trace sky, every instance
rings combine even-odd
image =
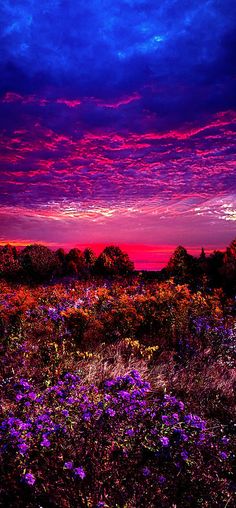
[[[165,265],[175,247],[180,244],[197,256],[202,246],[208,251],[225,248],[236,236],[236,29],[236,0],[76,0],[4,0],[0,6],[0,242],[21,246],[31,243],[43,243],[54,249],[61,245],[67,250],[74,246],[92,246],[98,254],[105,245],[113,244],[122,246],[134,261],[137,269],[158,269]]]

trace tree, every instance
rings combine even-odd
[[[229,247],[231,255],[232,255],[232,256],[236,261],[236,239],[234,239],[231,243]]]
[[[194,259],[187,251],[184,247],[178,246],[175,250],[170,259],[167,265],[166,269],[169,276],[175,277],[177,282],[188,282],[192,281],[193,274],[194,270]]]
[[[64,249],[60,248],[55,252],[58,262],[58,271],[57,275],[60,276],[61,276],[65,275],[66,271],[66,255]]]
[[[71,275],[80,275],[84,274],[85,268],[85,259],[83,254],[81,250],[77,248],[72,248],[66,256],[66,269],[68,274]]]
[[[92,274],[94,271],[96,259],[96,257],[92,249],[90,248],[86,248],[83,253],[84,258],[85,262],[86,269],[87,275]]]
[[[199,257],[196,261],[196,274],[201,288],[206,288],[208,285],[208,260],[203,247],[201,250],[201,253]]]
[[[35,244],[26,246],[21,253],[20,258],[22,266],[26,276],[31,280],[37,282],[45,281],[50,279],[56,272],[58,268],[58,259],[54,252],[53,252],[47,247],[43,245]]]
[[[19,257],[17,249],[9,244],[6,245],[0,249],[0,277],[7,279],[12,280],[16,279],[20,275],[21,267],[19,260]]]
[[[221,269],[222,281],[222,285],[225,291],[229,293],[235,293],[236,287],[236,243],[235,241],[230,244],[230,245],[226,250],[226,251],[223,258],[223,265]]]
[[[96,272],[101,275],[115,276],[118,275],[128,275],[132,273],[134,269],[134,264],[130,259],[127,253],[125,253],[117,246],[107,246],[99,256],[96,261],[95,266]]]
[[[224,261],[224,253],[220,251],[215,250],[209,257],[208,260],[208,273],[210,281],[210,285],[214,287],[221,287],[222,285],[222,272]]]
[[[90,248],[86,248],[83,253],[86,265],[90,267],[91,269],[94,265],[96,260],[96,257],[93,250]]]

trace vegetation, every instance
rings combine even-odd
[[[235,458],[234,416],[236,308],[234,296],[225,294],[222,288],[191,289],[189,285],[175,282],[174,277],[185,277],[187,273],[179,272],[168,281],[146,281],[140,276],[97,279],[87,278],[49,285],[34,286],[1,282],[0,287],[1,386],[0,455],[0,498],[4,507],[15,508],[55,508],[94,507],[123,508],[225,507],[232,508],[235,504],[233,466]],[[62,251],[56,251],[62,267],[66,265],[68,258]],[[82,259],[80,253],[74,252],[73,261]],[[95,265],[93,257],[88,253],[89,263]]]
[[[48,247],[36,244],[26,246],[21,252],[9,245],[0,248],[0,279],[13,282],[33,284],[39,284],[43,282],[58,282],[61,278],[70,277],[81,280],[89,279],[93,277],[104,277],[110,279],[120,277],[128,277],[135,273],[134,264],[129,258],[128,254],[124,253],[118,246],[111,245],[106,247],[97,258],[91,248],[86,248],[83,252],[77,248],[73,248],[67,254],[63,249],[59,249],[55,252],[51,251]],[[226,294],[233,295],[236,291],[236,240],[233,240],[225,252],[215,251],[207,257],[203,248],[199,258],[190,255],[184,247],[178,246],[171,257],[166,267],[162,271],[143,274],[145,279],[167,280],[171,278],[178,284],[189,284],[193,290],[208,288],[222,288]]]

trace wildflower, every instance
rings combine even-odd
[[[133,429],[127,429],[125,433],[127,434],[125,435],[132,436],[130,437],[134,436],[135,432]]]
[[[223,451],[221,452],[220,453],[220,457],[224,460],[226,460],[228,457],[228,453]]]
[[[181,452],[181,456],[184,461],[188,460],[188,454],[186,450],[184,450]]]
[[[83,467],[79,466],[81,467],[78,467],[74,469],[74,473],[75,475],[81,477],[79,478],[84,479],[86,475],[85,471],[84,471]]]
[[[172,415],[172,419],[176,421],[179,421],[179,417],[178,413],[173,413]]]
[[[161,442],[163,446],[168,446],[169,444],[169,439],[168,437],[164,437],[164,436],[160,438],[160,442]]]
[[[222,443],[224,444],[228,444],[229,442],[229,438],[225,436],[223,436],[221,440]]]
[[[162,421],[165,425],[169,425],[170,424],[169,419],[170,418],[166,415],[162,415]]]
[[[41,444],[42,447],[49,447],[51,443],[50,442],[45,435],[43,435],[43,439],[40,444]]]
[[[199,417],[190,413],[191,414],[186,415],[185,418],[184,417],[186,423],[191,425],[192,426],[196,428],[200,428],[198,429],[203,430],[206,428],[206,422]]]
[[[71,470],[73,467],[73,461],[67,461],[69,462],[65,462],[64,465],[65,468]]]
[[[34,486],[35,480],[36,482],[35,476],[31,473],[26,473],[23,477],[23,479],[27,484],[32,486],[33,484]]]
[[[69,404],[74,404],[75,402],[75,398],[71,397],[69,397],[66,402]]]
[[[161,485],[162,484],[166,482],[166,477],[162,475],[158,476],[158,481]]]
[[[21,387],[22,386],[24,389],[28,389],[30,388],[30,384],[24,379],[20,379],[19,383]]]
[[[20,436],[20,432],[14,429],[11,429],[10,431],[10,435],[13,437],[19,437]]]
[[[18,448],[21,454],[23,455],[27,452],[28,448],[28,445],[25,443],[20,443],[18,446]]]
[[[105,388],[109,388],[113,386],[114,386],[115,382],[115,380],[107,380],[105,383]]]
[[[31,400],[35,400],[37,396],[35,392],[30,392],[29,391],[28,396]]]
[[[16,401],[18,402],[24,398],[25,397],[20,391],[16,396]]]
[[[112,408],[108,408],[106,411],[106,412],[109,416],[114,417],[116,414],[116,410],[115,412]]]
[[[88,411],[83,414],[83,418],[85,421],[89,421],[91,419],[91,415],[92,416],[90,411]]]
[[[122,390],[118,392],[118,393],[122,399],[130,399],[130,393],[126,391]]]
[[[151,472],[149,468],[145,466],[142,470],[143,476],[147,477],[148,476],[152,473]]]

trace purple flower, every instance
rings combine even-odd
[[[187,459],[188,461],[188,454],[186,450],[183,450],[181,453],[181,455],[182,459],[186,461]]]
[[[126,435],[131,436],[131,437],[135,435],[135,431],[132,429],[127,429],[125,433]]]
[[[19,426],[21,430],[26,430],[31,427],[31,424],[29,423],[22,422]]]
[[[169,425],[170,424],[169,419],[170,418],[166,415],[162,415],[162,421],[165,425]]]
[[[105,383],[105,387],[108,388],[109,388],[113,386],[114,386],[115,382],[115,380],[107,380]]]
[[[28,396],[31,400],[35,400],[37,396],[35,392],[30,392],[29,391]]]
[[[24,379],[20,379],[19,383],[24,389],[28,389],[30,388],[30,384]]]
[[[108,408],[106,411],[106,412],[109,416],[114,417],[116,414],[116,410],[115,412],[112,408]]]
[[[220,453],[220,457],[224,460],[226,460],[228,457],[228,453],[223,451],[221,452]]]
[[[83,419],[86,421],[89,421],[91,419],[91,415],[92,416],[90,411],[86,411],[83,415]]]
[[[27,452],[28,448],[28,445],[25,443],[20,443],[18,446],[18,448],[21,454],[23,455]]]
[[[199,444],[203,443],[206,439],[206,437],[205,433],[200,433],[199,436],[198,442]]]
[[[221,440],[222,443],[224,444],[228,444],[230,440],[229,439],[227,436],[223,436]]]
[[[18,402],[24,398],[26,396],[24,395],[20,392],[16,395],[16,401]]]
[[[50,447],[51,442],[50,444],[50,442],[44,434],[43,437],[43,438],[40,444],[41,444],[42,447]]]
[[[165,483],[166,481],[166,477],[162,475],[161,474],[158,478],[158,482],[161,484]]]
[[[13,428],[11,429],[10,430],[10,435],[13,437],[19,437],[20,436],[20,432]]]
[[[74,404],[75,402],[75,398],[71,397],[69,397],[66,402],[69,404]]]
[[[160,438],[160,442],[161,442],[163,446],[168,446],[169,444],[169,438],[167,437],[162,437]]]
[[[67,461],[69,462],[65,462],[64,467],[67,469],[71,470],[73,467],[73,461]]]
[[[84,479],[86,475],[85,471],[84,471],[83,467],[79,466],[81,467],[78,467],[74,469],[74,473],[75,475],[81,477],[79,478]]]
[[[34,484],[36,480],[34,475],[30,473],[27,473],[23,476],[23,480],[29,485],[34,485]]]
[[[129,400],[131,396],[129,392],[122,390],[118,392],[118,394],[122,399]]]
[[[200,428],[198,429],[203,430],[206,428],[206,422],[199,417],[190,413],[184,417],[185,422],[196,428]]]
[[[152,473],[151,472],[149,468],[145,466],[142,470],[143,476],[147,477],[148,476]]]
[[[179,421],[179,417],[178,413],[173,413],[172,415],[172,419],[175,421]]]

